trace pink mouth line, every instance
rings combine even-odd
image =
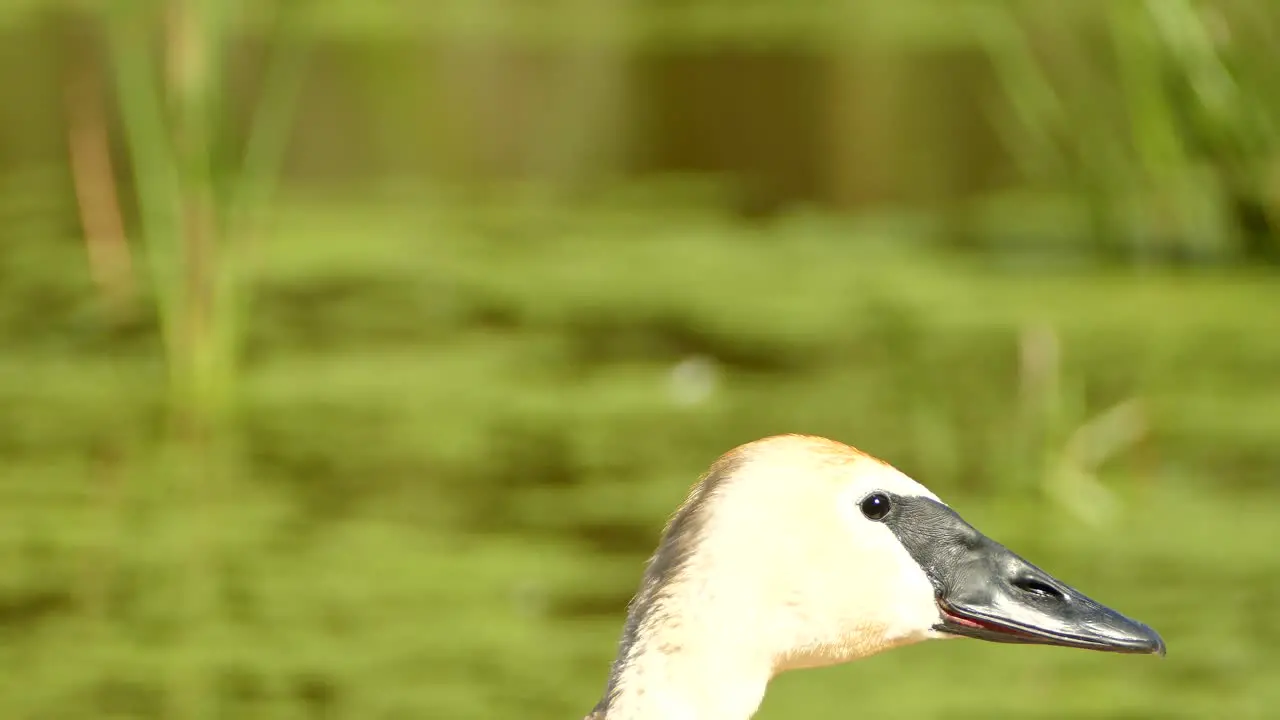
[[[945,619],[950,622],[959,625],[975,629],[979,629],[1014,636],[1029,638],[1034,638],[1035,636],[1021,630],[998,624],[973,620],[956,615],[941,607],[940,609]]]

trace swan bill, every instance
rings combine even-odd
[[[940,622],[932,629],[942,633],[995,642],[1051,645],[1109,652],[1165,655],[1165,642],[1154,629],[1103,604],[1040,569],[974,528],[946,505],[925,497],[894,497],[892,511],[883,520],[933,584]]]

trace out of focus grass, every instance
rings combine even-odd
[[[1279,516],[1273,479],[1280,386],[1272,369],[1280,351],[1273,283],[1240,273],[1117,275],[1048,269],[1020,273],[896,249],[839,221],[798,216],[762,229],[689,209],[676,221],[615,203],[568,215],[381,200],[350,204],[293,197],[263,250],[260,305],[250,321],[240,430],[233,434],[241,464],[202,504],[213,593],[196,645],[180,643],[182,615],[162,599],[181,575],[190,508],[174,501],[149,452],[165,388],[146,333],[100,334],[82,320],[91,298],[70,272],[26,277],[44,293],[45,319],[3,363],[3,592],[3,707],[8,717],[169,717],[174,665],[210,678],[216,717],[558,717],[585,711],[602,685],[629,593],[666,514],[714,454],[753,437],[787,431],[822,433],[854,442],[917,475],[990,532],[1099,597],[1151,622],[1168,637],[1165,661],[958,642],[908,649],[850,667],[781,678],[761,717],[846,717],[851,706],[881,715],[1260,716],[1276,699],[1278,565],[1268,537]],[[1044,497],[1041,478],[1060,447],[1029,432],[1020,381],[1019,334],[1033,326],[1052,327],[1060,339],[1062,407],[1079,407],[1079,420],[1133,395],[1147,402],[1151,434],[1101,472],[1122,511],[1114,521],[1072,515]],[[681,392],[672,370],[692,356],[708,360],[707,387]],[[5,287],[12,289],[21,252],[6,255]]]
[[[228,5],[191,0],[167,5],[212,15],[187,38],[191,76],[161,71],[165,35],[144,22],[162,4],[13,3],[0,24],[61,21],[78,10],[104,24],[112,102],[119,182],[130,251],[140,259],[132,312],[110,312],[92,281],[63,158],[0,169],[0,718],[579,718],[601,692],[630,594],[666,516],[718,452],[771,433],[808,431],[849,441],[917,476],[991,534],[1092,595],[1156,626],[1171,647],[1165,660],[957,642],[904,649],[849,667],[787,675],[773,686],[760,717],[1262,717],[1278,703],[1280,562],[1271,536],[1280,515],[1280,318],[1274,308],[1276,108],[1268,87],[1280,17],[1263,2],[1053,3],[625,3],[592,15],[583,3],[449,2],[437,13],[366,3]],[[877,205],[842,214],[794,203],[750,220],[727,210],[735,193],[652,178],[600,179],[592,137],[610,137],[610,83],[636,82],[632,65],[746,50],[825,59],[832,117],[866,122],[829,132],[819,175],[907,165],[931,202]],[[1019,175],[988,194],[968,186],[972,168],[945,126],[951,72],[919,73],[911,58],[960,49],[990,65],[993,121]],[[511,142],[488,134],[484,110],[454,108],[444,86],[524,87],[465,52],[498,48],[581,51],[560,75],[555,114],[497,127],[538,131]],[[290,140],[349,112],[340,150],[392,150],[401,172],[324,184],[289,166]],[[434,178],[441,146],[465,159],[499,146],[552,181],[458,187]],[[40,129],[15,100],[0,122],[0,163]],[[840,144],[880,124],[905,128],[897,154]],[[421,66],[404,63],[420,38],[462,47]],[[313,42],[331,53],[309,75],[300,49]],[[909,78],[941,95],[898,93]],[[353,90],[370,106],[343,108]],[[785,136],[769,152],[805,144]]]

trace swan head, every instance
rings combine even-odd
[[[996,642],[1051,645],[1123,653],[1165,654],[1165,643],[1153,629],[1090,598],[981,533],[926,488],[884,462],[841,443],[812,436],[785,435],[767,438],[732,449],[713,464],[670,520],[631,603],[619,650],[604,694],[588,720],[746,718],[755,712],[771,677],[789,670],[838,664],[923,640],[965,637]]]
[[[1164,642],[1153,629],[1100,603],[1034,565],[973,527],[929,490],[890,465],[843,444],[822,438],[789,435],[767,438],[738,448],[722,456],[696,487],[668,527],[652,566],[650,602],[660,604],[682,594],[693,602],[722,597],[723,617],[704,618],[703,623],[743,623],[736,632],[752,634],[770,656],[771,673],[846,662],[894,647],[930,639],[965,637],[997,642],[1052,645],[1122,653],[1164,653]]]

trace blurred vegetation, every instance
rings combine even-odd
[[[721,451],[766,434],[809,431],[849,441],[917,476],[990,533],[1091,594],[1155,625],[1171,646],[1164,662],[1045,649],[944,642],[777,680],[759,717],[898,717],[1261,717],[1278,704],[1280,565],[1271,530],[1280,517],[1280,313],[1275,313],[1280,207],[1280,9],[1265,0],[843,3],[771,0],[432,0],[420,3],[59,2],[23,0],[0,9],[0,238],[0,716],[8,718],[580,718],[598,698],[642,562],[687,486]]]

